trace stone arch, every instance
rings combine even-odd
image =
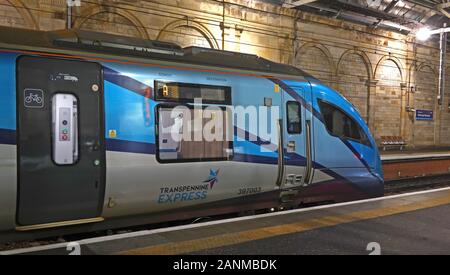
[[[338,91],[346,97],[349,101],[353,103],[367,122],[369,117],[370,83],[373,74],[372,71],[372,67],[369,58],[364,52],[357,50],[347,50],[341,57],[338,63],[337,70],[337,75],[338,83],[337,87]]]
[[[428,110],[432,111],[436,110],[437,103],[438,81],[436,70],[433,66],[427,63],[421,63],[417,68],[415,72],[416,80],[415,78],[416,87],[416,91],[414,94],[414,107],[419,110]],[[435,145],[435,134],[436,118],[432,121],[415,121],[413,134],[414,140],[414,144],[417,146],[430,146]]]
[[[431,71],[432,71],[435,76],[437,76],[437,69],[432,65],[428,63],[424,62],[422,63],[417,67],[417,71],[420,71],[427,68]]]
[[[157,40],[161,40],[176,43],[181,45],[179,46],[201,46],[206,47],[208,46],[213,49],[220,49],[218,42],[214,36],[207,27],[202,24],[188,18],[184,20],[177,20],[170,23],[165,26],[160,32],[157,37]],[[182,32],[176,33],[177,29],[183,30],[184,29],[188,31],[193,31],[200,34],[200,36],[194,36],[189,37],[189,35]]]
[[[145,39],[149,39],[149,37],[145,27],[141,21],[133,14],[123,9],[112,7],[98,7],[86,6],[80,13],[79,17],[77,17],[73,23],[74,28],[79,29],[85,28],[91,30],[96,30],[109,23],[116,24],[117,31],[110,31],[109,28],[99,30],[103,32],[108,32],[112,33],[139,37]],[[116,16],[121,19],[126,21],[130,24],[122,24],[113,22],[109,22],[109,20],[96,20],[93,17],[99,16],[103,16],[105,15]],[[95,20],[94,24],[96,27],[89,27],[89,20]]]
[[[402,63],[396,58],[389,56],[384,56],[378,63],[375,72],[375,80],[377,81],[377,85],[375,89],[374,102],[374,131],[376,139],[379,140],[384,136],[400,136],[403,134],[402,129],[402,101],[403,97],[402,89],[404,81],[404,76]]]
[[[0,5],[3,1],[5,3],[3,8],[10,7],[15,10],[20,17],[21,20],[23,20],[23,24],[10,24],[7,26],[16,27],[21,27],[30,29],[34,29],[38,30],[39,26],[37,22],[32,14],[25,4],[20,0],[0,0]],[[7,18],[9,17],[4,17]]]
[[[336,68],[334,60],[330,51],[323,45],[319,43],[308,42],[302,45],[297,52],[295,59],[295,65],[306,71],[321,80],[328,85],[333,86],[336,75]]]
[[[383,64],[384,63],[388,61],[392,61],[397,67],[401,75],[401,82],[404,83],[406,79],[405,80],[405,76],[404,69],[405,67],[401,61],[396,57],[390,55],[386,55],[381,58],[377,64],[376,68],[374,72],[374,76],[376,79],[376,76],[380,69]]]
[[[356,49],[350,49],[343,53],[338,62],[337,68],[339,68],[340,67],[343,60],[349,55],[358,55],[362,59],[367,70],[368,75],[370,80],[373,79],[374,73],[373,67],[369,57],[367,55],[364,51]]]

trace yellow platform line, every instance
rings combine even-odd
[[[342,215],[330,216],[312,219],[295,223],[265,227],[234,233],[230,233],[199,239],[168,243],[125,251],[118,253],[124,255],[175,255],[239,244],[247,242],[260,240],[272,237],[280,236],[295,233],[299,233],[316,229],[344,224],[352,222],[372,219],[389,216],[424,209],[450,204],[450,194],[441,197],[400,205],[355,212]]]

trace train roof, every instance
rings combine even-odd
[[[197,47],[191,47],[183,48],[178,45],[172,43],[101,33],[81,30],[47,31],[41,31],[21,29],[6,27],[0,27],[0,42],[8,44],[59,49],[95,52],[114,55],[136,57],[164,61],[170,61],[179,63],[200,65],[234,69],[271,74],[277,74],[308,78],[317,81],[314,77],[293,66],[277,63],[255,55]]]

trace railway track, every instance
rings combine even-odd
[[[425,190],[442,188],[445,187],[450,187],[450,174],[443,174],[445,175],[429,176],[425,177],[409,178],[389,181],[385,183],[385,196],[395,195],[400,194]],[[69,242],[81,239],[92,238],[110,235],[120,234],[133,232],[151,228],[153,229],[176,225],[179,225],[178,221],[177,224],[173,224],[142,226],[124,230],[110,230],[106,231],[74,235],[48,239],[0,244],[0,251],[5,251],[15,249],[34,247],[45,245]],[[225,217],[217,217],[213,219],[219,219],[229,218],[229,216]],[[199,222],[211,221],[212,219],[205,219]]]
[[[385,184],[385,196],[394,195],[404,193],[417,191],[431,189],[436,189],[444,187],[450,187],[450,174],[443,174],[441,175],[437,175],[421,177],[400,179],[396,180],[388,181]]]

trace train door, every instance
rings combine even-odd
[[[17,66],[18,161],[19,166],[17,222],[19,226],[17,230],[37,229],[49,227],[100,221],[105,189],[105,160],[103,110],[103,86],[101,65],[95,63],[58,59],[25,56],[18,59]]]
[[[281,187],[285,190],[291,189],[296,190],[302,187],[308,186],[311,182],[313,174],[312,133],[312,113],[307,109],[312,95],[310,84],[306,83],[296,83],[296,86],[291,86],[289,91],[284,91],[283,95],[284,123],[283,131],[284,141],[284,180]]]

